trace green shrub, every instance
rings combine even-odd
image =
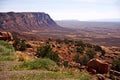
[[[100,46],[96,45],[94,45],[95,51],[102,51],[102,48]]]
[[[48,58],[56,62],[57,64],[60,60],[60,59],[57,53],[53,52],[51,47],[49,46],[51,45],[44,45],[46,46],[42,46],[38,48],[36,56],[39,58],[41,57],[44,58]]]
[[[85,67],[90,59],[87,55],[83,55],[85,56],[80,57],[80,63],[81,65],[85,65]]]
[[[120,72],[120,57],[118,58],[113,60],[112,65],[112,69],[113,69]]]
[[[93,45],[89,43],[85,43],[85,46],[89,48],[92,48],[93,46]]]
[[[58,70],[58,66],[55,62],[51,60],[46,58],[42,59],[39,58],[32,61],[26,62],[25,62],[22,64],[18,66],[16,66],[12,69],[18,70],[16,69],[20,70],[18,69],[24,69],[27,70],[25,69],[29,70],[40,69],[44,69],[52,71],[57,71]]]
[[[51,54],[52,52],[52,47],[51,49],[50,45],[46,45],[45,46],[41,46],[37,49],[37,53],[36,56],[38,57],[42,57],[43,58],[47,56],[47,54]]]
[[[85,47],[77,47],[76,50],[77,53],[83,54],[85,49],[83,48]]]
[[[65,66],[63,67],[69,67],[68,61],[64,61],[63,65]]]
[[[59,45],[60,44],[64,41],[60,39],[56,39],[56,41]]]
[[[14,36],[14,41],[13,45],[16,50],[23,51],[27,48],[27,43],[26,45],[25,40],[20,40],[19,38],[15,37]]]
[[[75,41],[75,46],[78,46],[85,47],[85,45],[83,41],[81,40],[79,41]]]
[[[104,51],[106,50],[102,50],[101,52],[101,56],[104,56],[106,52]]]
[[[95,58],[93,57],[97,54],[96,53],[94,50],[90,49],[86,51],[86,53],[90,59]]]
[[[78,63],[80,63],[80,59],[79,61],[80,57],[79,54],[76,54],[74,57],[74,61]]]
[[[95,52],[96,51],[102,52],[101,53],[100,57],[101,56],[104,56],[106,52],[104,51],[106,50],[101,49],[103,48],[97,45],[94,45]]]
[[[74,57],[74,61],[81,64],[82,65],[87,65],[87,64],[90,59],[87,55],[79,56],[79,54],[76,54]]]
[[[53,52],[52,52],[48,54],[47,55],[46,57],[56,62],[57,64],[60,60],[60,59],[57,53]]]

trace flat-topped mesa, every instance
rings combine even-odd
[[[54,20],[50,19],[52,18],[47,14],[42,12],[43,13],[39,12],[21,12],[17,13],[11,12],[7,12],[9,13],[0,13],[0,30],[15,31],[30,31],[35,30],[50,29],[55,29],[61,27],[57,25]]]

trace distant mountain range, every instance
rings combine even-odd
[[[93,20],[91,21],[100,22],[120,22],[120,18],[112,18],[114,19],[110,18],[112,19],[101,19]]]
[[[116,22],[110,21],[112,22],[108,21],[109,22],[105,21],[86,21],[72,20],[60,20],[55,22],[57,23],[57,24],[63,27],[70,28],[78,29],[79,28],[83,28],[90,27],[88,28],[95,27],[105,27],[103,28],[108,27],[120,27],[120,22]]]

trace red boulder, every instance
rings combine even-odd
[[[87,65],[88,69],[88,71],[95,74],[95,73],[106,74],[109,72],[110,68],[109,64],[102,61],[98,59],[91,59],[88,63]]]

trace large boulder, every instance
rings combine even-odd
[[[88,63],[87,65],[88,69],[88,71],[95,74],[95,73],[106,74],[108,73],[110,69],[110,65],[109,64],[102,61],[98,59],[91,59]]]
[[[13,37],[11,33],[9,32],[4,32],[0,31],[0,40],[11,41],[13,40]]]

